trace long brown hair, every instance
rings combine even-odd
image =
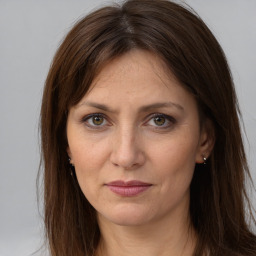
[[[100,232],[97,224],[95,210],[89,203],[81,191],[76,179],[74,170],[70,169],[67,152],[66,123],[69,109],[80,101],[86,93],[96,75],[107,62],[133,49],[140,49],[147,50],[159,56],[184,87],[195,96],[203,120],[210,119],[214,127],[215,146],[206,166],[196,166],[191,186],[191,194],[190,213],[193,225],[199,238],[193,255],[204,255],[207,250],[210,255],[256,255],[256,236],[251,232],[246,220],[245,209],[249,209],[249,214],[253,217],[245,186],[245,177],[250,178],[239,125],[239,109],[230,71],[224,53],[213,35],[204,23],[196,14],[184,7],[166,0],[127,0],[121,6],[115,5],[99,9],[79,21],[68,34],[60,46],[53,60],[45,85],[42,103],[41,116],[42,163],[44,173],[44,199],[46,236],[52,256],[93,255],[100,238]],[[73,176],[69,173],[73,170]]]

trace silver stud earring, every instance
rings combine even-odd
[[[71,162],[71,160],[72,159],[68,158],[69,164],[74,167],[74,166]]]
[[[207,158],[205,157],[203,157],[203,162],[204,160],[203,164],[206,165],[207,163]]]
[[[68,159],[70,166],[70,174],[73,178],[74,166],[71,162],[71,160],[69,157]]]

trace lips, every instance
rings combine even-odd
[[[117,180],[106,184],[107,187],[113,192],[118,195],[126,197],[131,197],[140,194],[148,189],[153,185],[148,183],[147,183],[136,180],[128,181],[126,182],[121,180]]]

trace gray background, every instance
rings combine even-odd
[[[39,116],[41,95],[44,82],[51,60],[60,41],[77,19],[81,17],[92,9],[108,2],[100,0],[58,0],[0,0],[0,118],[0,237],[0,256],[25,256],[35,251],[42,241],[42,220],[38,213],[36,198],[36,178],[39,162],[38,120]],[[206,22],[219,41],[227,55],[233,74],[242,111],[247,135],[246,148],[254,181],[256,176],[256,103],[255,99],[256,91],[256,55],[255,51],[256,41],[256,0],[187,0],[186,2],[192,6]],[[256,202],[254,197],[254,207]]]

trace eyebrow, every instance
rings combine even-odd
[[[142,112],[146,112],[152,109],[164,108],[171,107],[177,108],[179,110],[184,111],[184,108],[179,104],[171,102],[162,102],[164,103],[159,102],[161,103],[156,103],[140,107],[139,111],[140,110]]]
[[[145,112],[149,111],[153,109],[164,108],[169,108],[169,107],[173,108],[173,107],[181,111],[184,111],[184,108],[179,104],[171,102],[158,102],[160,103],[155,103],[143,106],[142,105],[139,109],[139,112]],[[87,101],[80,104],[79,103],[79,107],[82,106],[88,106],[100,109],[104,111],[113,113],[118,112],[104,104],[97,103],[95,102]]]

